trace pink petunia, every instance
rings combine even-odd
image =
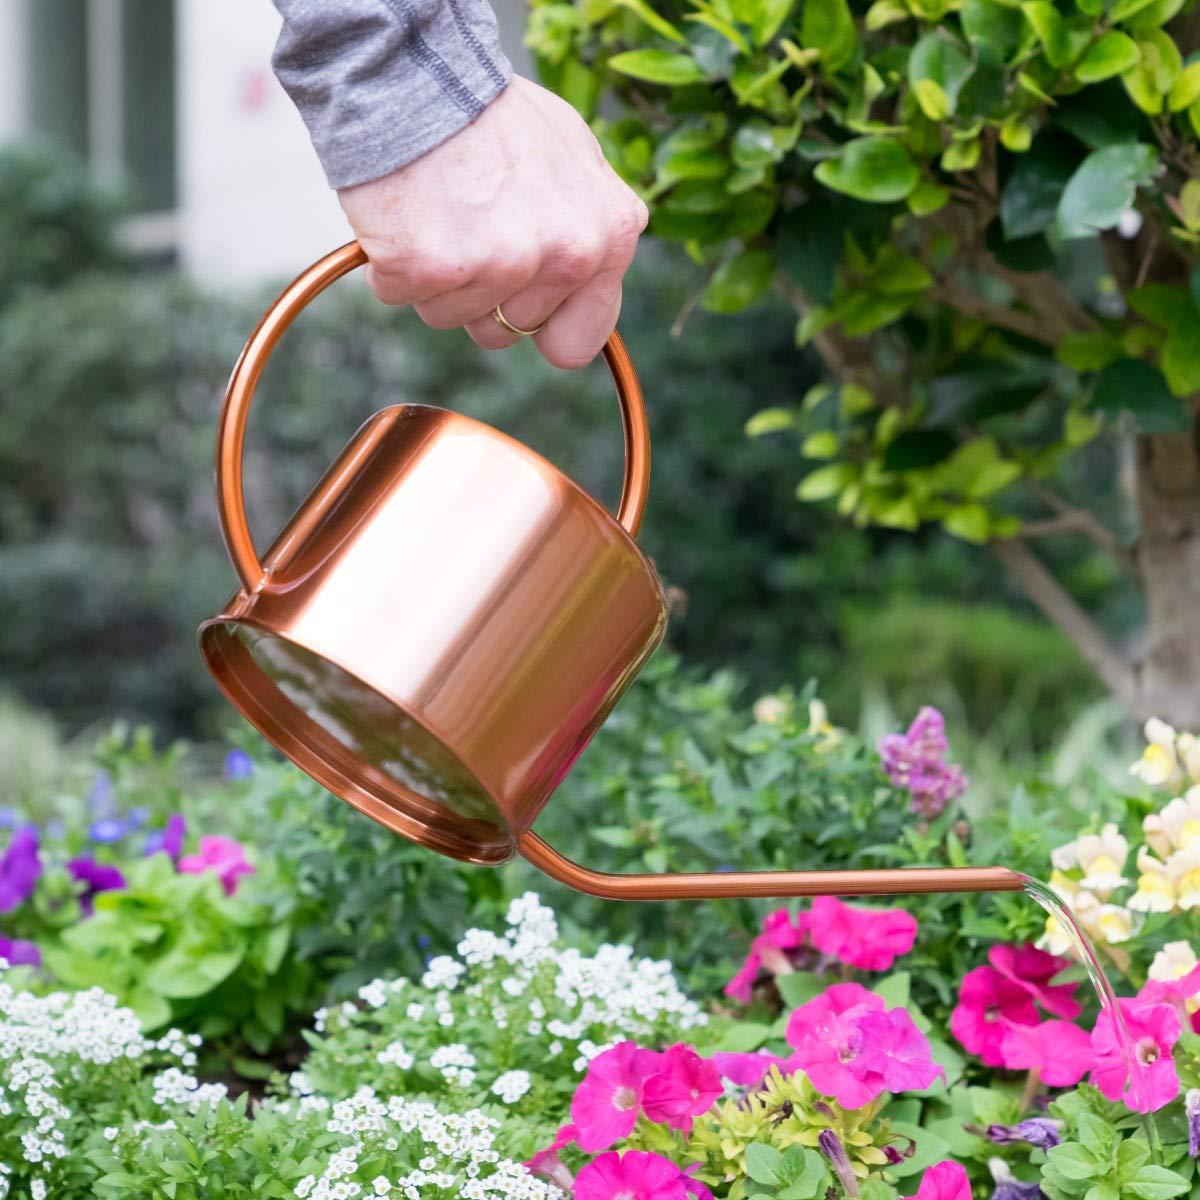
[[[971,1200],[971,1188],[969,1178],[964,1168],[956,1162],[945,1160],[932,1165],[925,1170],[916,1194],[916,1200]]]
[[[1074,1087],[1091,1069],[1096,1059],[1089,1034],[1077,1025],[1061,1020],[1049,1020],[1036,1025],[1028,1025],[1005,1022],[1000,1051],[1003,1066],[1008,1069],[1036,1071],[1042,1082],[1051,1087]]]
[[[785,907],[766,915],[763,921],[762,932],[754,938],[743,965],[724,988],[724,994],[745,1003],[750,1003],[754,984],[764,968],[776,975],[790,973],[793,969],[787,952],[804,946],[808,924],[808,915],[801,913],[793,916]]]
[[[680,1177],[684,1185],[686,1192],[696,1200],[715,1200],[712,1192],[705,1184],[693,1178],[694,1173],[700,1169],[701,1165],[697,1163],[684,1168]]]
[[[1096,1059],[1090,1080],[1108,1100],[1124,1102],[1133,1112],[1156,1112],[1179,1095],[1180,1086],[1171,1050],[1183,1031],[1179,1014],[1170,1004],[1147,1004],[1124,997],[1118,1001],[1133,1047],[1134,1056],[1140,1067],[1133,1080],[1112,1019],[1107,1012],[1102,1012],[1091,1035],[1091,1040]]]
[[[612,1151],[600,1155],[582,1169],[576,1177],[573,1194],[576,1200],[687,1200],[689,1179],[672,1160],[648,1151],[629,1150],[622,1153]]]
[[[530,1173],[547,1178],[569,1193],[575,1180],[570,1171],[560,1160],[559,1151],[576,1140],[577,1130],[574,1125],[568,1123],[560,1127],[550,1145],[536,1152],[523,1165]]]
[[[256,868],[247,861],[242,845],[234,839],[217,835],[211,835],[200,838],[198,853],[179,858],[177,869],[182,873],[197,873],[212,872],[217,874],[226,895],[233,896],[237,890],[240,877],[255,873]]]
[[[814,899],[809,918],[809,932],[812,943],[818,950],[850,966],[867,971],[889,970],[897,958],[912,950],[919,926],[911,915],[899,909],[868,909],[849,906],[834,897],[825,896]]]
[[[764,1052],[718,1052],[711,1055],[710,1059],[722,1077],[742,1087],[753,1087],[758,1085],[773,1065],[784,1067],[787,1061]]]
[[[836,984],[791,1014],[785,1036],[795,1052],[787,1062],[788,1068],[803,1070],[816,1088],[850,1110],[873,1101],[884,1090],[928,1087],[941,1071],[932,1060],[929,1044],[902,1008],[885,1012],[882,998],[854,983]]]
[[[1044,951],[1031,944],[1019,945],[996,945],[989,950],[988,959],[992,966],[1006,978],[1025,987],[1035,1001],[1050,1014],[1069,1020],[1076,1018],[1081,1011],[1081,1006],[1075,998],[1076,983],[1052,984],[1050,980],[1072,965],[1070,960]]]
[[[713,1063],[699,1056],[691,1045],[675,1044],[660,1055],[653,1073],[645,1081],[642,1102],[646,1116],[654,1122],[665,1124],[686,1134],[690,1133],[693,1118],[707,1111],[723,1091],[719,1070]]]
[[[1008,1023],[1035,1025],[1039,1020],[1036,1005],[1026,986],[1007,977],[991,966],[980,966],[968,972],[962,979],[958,1002],[951,1015],[950,1028],[956,1038],[969,1052],[980,1057],[985,1065],[996,1067],[1004,1065],[1003,1040]]]
[[[585,1077],[576,1090],[571,1105],[571,1117],[576,1130],[575,1139],[583,1150],[590,1152],[605,1149],[631,1133],[641,1108],[646,1081],[656,1069],[661,1056],[652,1051],[639,1048],[635,1042],[625,1041],[598,1055],[589,1064]]]
[[[869,1012],[860,1019],[859,1026],[863,1040],[861,1062],[863,1070],[881,1077],[885,1089],[892,1092],[927,1089],[944,1073],[944,1069],[933,1061],[928,1041],[914,1023],[908,1012],[901,1007],[885,1012]]]
[[[1200,1009],[1193,1013],[1188,1012],[1188,1001],[1195,999],[1200,992],[1200,964],[1178,979],[1165,981],[1155,980],[1148,981],[1137,994],[1137,1001],[1150,1004],[1167,1003],[1174,1007],[1180,1016],[1182,1022],[1196,1032],[1200,1032]]]

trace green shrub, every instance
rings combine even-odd
[[[46,146],[9,146],[0,151],[0,309],[10,303],[23,288],[55,288],[81,272],[119,266],[126,262],[116,239],[116,220],[125,211],[124,196],[97,183],[82,163]]]
[[[994,735],[1017,726],[1037,748],[1047,749],[1085,702],[1098,698],[1103,690],[1063,634],[1053,628],[1003,608],[982,604],[903,601],[877,609],[849,605],[843,610],[841,632],[847,656],[857,662],[866,681],[879,684],[898,713],[914,712],[924,703],[933,703],[952,714],[970,717],[973,726]],[[835,709],[852,712],[856,697],[847,693],[835,673],[826,692]]]

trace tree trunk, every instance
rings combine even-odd
[[[1136,493],[1140,530],[1136,561],[1146,600],[1146,629],[1144,653],[1138,666],[1134,704],[1137,717],[1160,716],[1178,727],[1200,732],[1200,419],[1187,432],[1138,436]],[[1200,402],[1194,408],[1200,417]]]

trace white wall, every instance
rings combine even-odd
[[[19,136],[25,127],[25,56],[22,51],[25,45],[25,17],[27,0],[0,0],[0,143]]]
[[[296,110],[271,73],[270,58],[280,20],[268,0],[178,0],[178,113],[180,184],[180,253],[183,266],[200,280],[218,286],[287,277],[351,236],[333,193],[329,190]]]

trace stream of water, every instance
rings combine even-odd
[[[1145,1069],[1138,1055],[1113,988],[1104,971],[1093,943],[1076,919],[1072,911],[1052,888],[1038,880],[1022,875],[1025,892],[1067,933],[1094,989],[1103,1012],[1108,1014],[1129,1073],[1127,1100],[1131,1108],[1141,1108],[1139,1101],[1145,1093]],[[1146,1112],[1143,1118],[1143,1126],[1153,1161],[1161,1163],[1161,1146],[1153,1114]]]

